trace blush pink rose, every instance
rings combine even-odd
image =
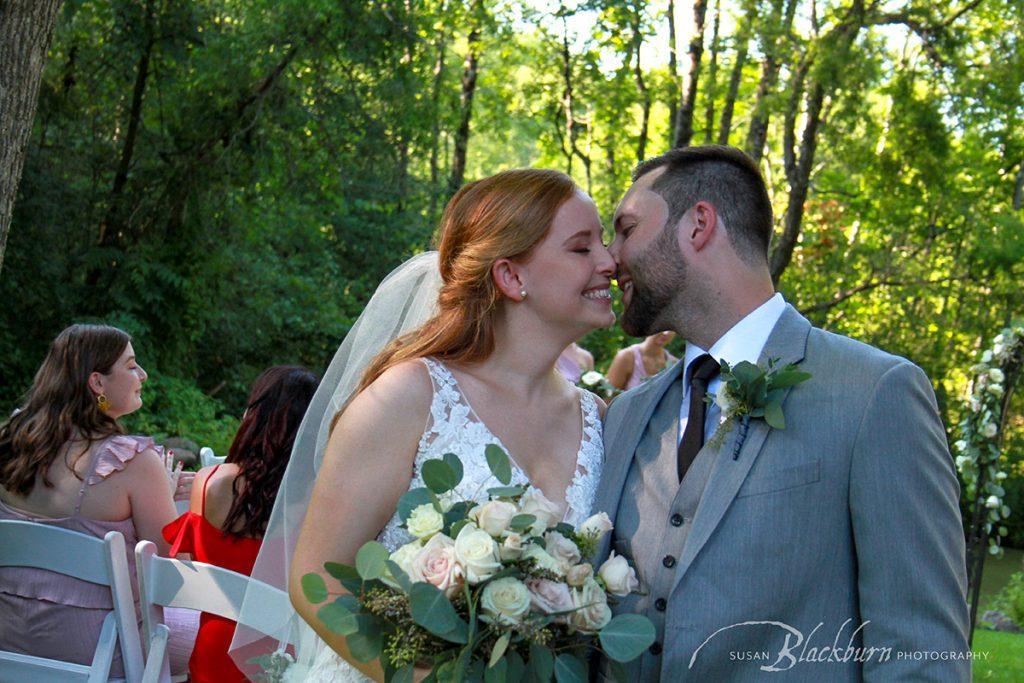
[[[454,541],[443,534],[435,534],[423,547],[412,561],[410,577],[413,581],[422,581],[433,585],[446,593],[449,598],[456,594],[463,584],[465,572],[455,559]]]

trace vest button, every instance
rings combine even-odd
[[[650,646],[649,650],[651,654],[657,656],[662,653],[662,646],[659,642],[655,642]]]
[[[660,598],[655,601],[654,605],[657,610],[662,612],[666,610],[667,606],[667,602],[664,598]]]
[[[671,516],[670,521],[671,524],[676,527],[680,527],[684,522],[684,518],[680,513],[676,513]]]
[[[676,558],[670,555],[668,555],[663,558],[663,565],[667,568],[672,569],[676,564]]]

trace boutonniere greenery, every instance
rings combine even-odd
[[[745,360],[731,367],[726,361],[721,361],[720,377],[722,384],[720,391],[705,398],[706,402],[717,404],[721,412],[720,423],[710,443],[714,448],[719,448],[734,424],[739,423],[740,432],[733,449],[733,460],[737,458],[752,419],[762,419],[774,429],[785,429],[786,423],[782,408],[782,402],[787,390],[809,379],[812,374],[798,370],[794,364],[778,367],[778,359],[769,359],[765,368]]]

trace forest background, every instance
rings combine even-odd
[[[602,0],[516,3],[497,0],[45,0],[60,9],[46,61],[0,277],[0,410],[13,410],[56,333],[71,322],[102,321],[130,331],[141,363],[150,371],[143,410],[128,425],[134,432],[184,437],[226,453],[253,378],[271,363],[301,363],[321,373],[379,280],[402,260],[429,247],[445,201],[463,182],[515,166],[553,167],[570,172],[609,218],[637,161],[679,145],[719,142],[742,147],[762,165],[778,215],[770,267],[782,293],[815,324],[912,359],[931,376],[953,442],[972,365],[999,329],[1024,311],[1021,283],[1024,236],[1024,0],[895,1],[841,0]],[[1009,410],[1003,456],[1013,461],[1005,501],[1013,509],[1008,544],[1024,548],[1024,412],[1019,394]],[[603,370],[617,349],[631,342],[617,326],[583,339]]]

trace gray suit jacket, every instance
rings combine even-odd
[[[681,363],[612,402],[605,423],[606,458],[594,510],[665,520],[654,538],[606,537],[597,557],[603,560],[613,543],[620,554],[644,558],[641,579],[665,593],[622,603],[618,609],[647,612],[658,628],[656,647],[631,666],[632,680],[916,680],[956,681],[970,679],[964,535],[958,506],[959,488],[931,385],[923,372],[912,363],[869,346],[815,328],[794,309],[788,306],[767,341],[760,360],[796,363],[813,377],[789,391],[783,405],[787,428],[778,431],[755,419],[734,456],[740,429],[732,428],[717,453],[700,452],[710,470],[694,516],[681,528],[679,510],[645,507],[644,488],[623,495],[624,482],[642,459],[633,457],[644,444],[660,449],[656,457],[674,459],[681,391],[669,389],[681,380]],[[674,548],[675,538],[685,529],[684,539]]]

